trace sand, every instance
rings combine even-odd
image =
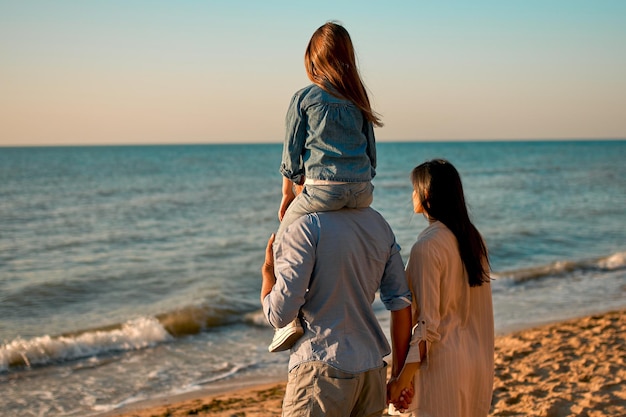
[[[537,416],[550,417],[573,416],[626,416],[626,311],[617,311],[556,323],[514,333],[496,338],[494,391],[490,416]],[[188,398],[162,399],[145,405],[133,405],[126,409],[105,415],[120,417],[168,417],[191,416],[240,417],[263,417],[280,416],[281,403],[284,392],[284,383],[259,386],[222,394],[201,396],[197,394]]]

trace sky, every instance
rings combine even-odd
[[[425,1],[326,1],[306,2],[291,0],[138,1],[0,0],[0,146],[196,143],[281,143],[284,137],[284,118],[292,94],[310,83],[304,69],[303,54],[312,33],[328,20],[338,21],[348,29],[356,50],[359,68],[375,111],[381,114],[385,126],[375,130],[377,141],[587,139],[626,139],[626,1],[591,0]]]

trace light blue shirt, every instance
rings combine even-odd
[[[309,361],[322,361],[345,372],[360,373],[383,366],[383,357],[390,353],[390,346],[371,306],[378,290],[386,309],[396,311],[411,305],[411,298],[400,253],[400,248],[390,227],[381,215],[370,207],[308,214],[299,218],[287,228],[282,239],[274,245],[274,259],[276,282],[272,290],[263,300],[264,314],[273,327],[283,327],[292,321],[300,310],[305,333],[292,348],[289,365],[290,370],[298,364]]]
[[[307,178],[345,182],[370,182],[375,175],[376,159],[375,139],[373,129],[373,124],[365,119],[360,109],[351,101],[334,96],[313,83],[294,94],[286,116],[286,131],[280,173],[295,183],[301,184],[305,173]]]

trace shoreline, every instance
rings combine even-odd
[[[626,348],[626,308],[542,325],[501,335],[496,335],[494,391],[490,416],[544,416],[549,417],[583,415],[589,416],[626,415]],[[248,381],[243,388],[240,381],[233,382],[231,390],[227,384],[218,389],[209,389],[134,403],[97,415],[97,417],[174,417],[194,415],[222,417],[256,417],[279,416],[287,373],[282,381]]]

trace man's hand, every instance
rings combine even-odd
[[[269,239],[266,247],[265,258],[264,263],[261,269],[262,277],[261,300],[261,304],[264,298],[270,293],[276,281],[274,273],[274,267],[273,244],[276,235],[272,234]]]
[[[272,234],[271,235],[266,246],[264,265],[263,264],[264,269],[266,267],[273,269],[274,264],[273,247],[275,236],[276,235]]]

